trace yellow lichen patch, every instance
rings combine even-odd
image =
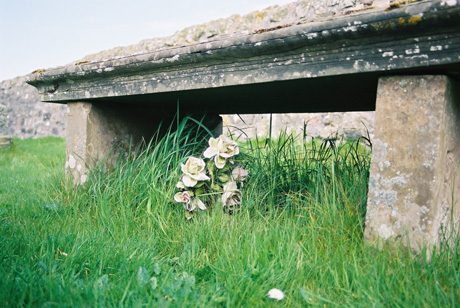
[[[414,25],[421,21],[423,19],[419,16],[412,16],[414,17],[410,17],[408,21],[409,26],[410,25]]]
[[[397,1],[390,3],[389,7],[386,8],[387,11],[394,9],[399,8],[404,5],[406,5],[417,2],[426,1],[424,0],[400,0],[402,1]]]
[[[260,21],[262,21],[264,17],[265,13],[265,11],[257,11],[256,14],[256,18]]]
[[[403,17],[400,17],[398,22],[400,25],[404,25],[406,21]]]
[[[35,74],[36,73],[40,74],[40,76],[47,70],[45,69],[36,69],[38,70],[34,70],[31,74]]]
[[[378,30],[387,29],[396,29],[399,23],[399,25],[401,24],[401,20],[400,20],[397,22],[389,20],[379,23],[371,24],[372,27]]]
[[[85,60],[84,61],[80,61],[75,63],[76,67],[78,65],[84,64],[90,62]]]

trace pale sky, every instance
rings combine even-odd
[[[130,45],[149,38],[168,36],[188,26],[227,17],[233,14],[243,14],[277,4],[282,6],[295,0],[137,0],[0,0],[0,81],[27,74],[36,69],[53,67],[66,64],[90,54],[115,47]]]

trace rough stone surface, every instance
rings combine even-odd
[[[143,141],[148,142],[158,129],[158,124],[163,122],[163,127],[168,127],[173,121],[174,115],[161,110],[141,108],[137,108],[130,105],[94,104],[83,102],[68,103],[69,111],[67,118],[68,130],[73,133],[67,134],[66,151],[66,162],[65,166],[67,174],[71,177],[74,183],[82,184],[86,182],[91,168],[95,167],[99,163],[104,164],[100,167],[111,167],[120,157],[136,151]],[[216,134],[220,134],[222,130],[222,119],[216,115],[207,115],[203,122],[209,128]]]
[[[224,126],[229,133],[242,140],[255,137],[262,138],[267,138],[270,134],[270,116],[271,122],[272,137],[276,137],[283,132],[291,133],[302,136],[306,136],[316,138],[336,138],[357,139],[363,136],[372,138],[374,129],[374,112],[350,112],[346,113],[309,113],[269,114],[224,115],[222,115]]]
[[[267,29],[301,21],[314,21],[323,20],[348,13],[354,10],[359,10],[371,6],[374,8],[386,8],[389,4],[389,0],[324,0],[318,1],[300,0],[281,6],[275,5],[259,11],[255,11],[242,16],[236,14],[229,17],[208,22],[208,23],[190,26],[180,31],[169,37],[149,39],[141,41],[139,44],[122,47],[118,47],[95,54],[87,56],[76,62],[89,61],[98,61],[115,57],[122,57],[137,54],[141,54],[150,51],[189,45],[207,41],[219,37],[225,37],[243,34],[248,34],[260,29]]]
[[[378,76],[404,72],[408,74],[441,72],[452,74],[460,72],[460,35],[457,30],[460,26],[460,5],[456,2],[448,5],[439,0],[417,2],[390,10],[369,9],[319,22],[301,22],[273,28],[257,30],[251,34],[220,38],[189,45],[98,61],[82,62],[35,72],[27,76],[28,82],[38,88],[43,101],[62,102],[81,100],[108,100],[125,103],[125,97],[129,95],[131,104],[161,104],[167,106],[174,104],[178,97],[186,105],[222,113],[301,112],[373,111],[375,107],[375,95]],[[283,97],[289,98],[285,104],[279,103]],[[337,100],[337,93],[343,94]]]
[[[273,6],[260,11],[252,12],[243,16],[235,15],[223,19],[215,20],[205,24],[190,26],[169,37],[148,39],[134,45],[123,47],[118,47],[87,56],[75,62],[94,61],[146,52],[163,48],[168,48],[201,42],[219,37],[228,36],[244,33],[250,33],[259,29],[271,28],[301,20],[302,21],[330,18],[354,9],[358,10],[363,8],[363,4],[367,7],[388,7],[389,1],[385,0],[343,1],[338,0],[330,1],[311,1],[301,0],[282,6]],[[4,115],[5,125],[1,125],[2,116],[0,113],[0,133],[22,138],[50,136],[65,136],[67,106],[63,105],[41,103],[36,90],[31,86],[25,83],[23,76],[13,79],[0,82],[0,105],[3,105],[6,115]],[[350,118],[357,123],[372,121],[373,112],[366,113],[353,113],[353,116],[340,116],[343,120],[324,125],[320,119],[329,115],[320,113],[312,114],[278,114],[274,116],[281,122],[289,123],[290,129],[297,131],[303,131],[304,122],[308,121],[307,133],[313,137],[327,136],[332,132],[347,132],[342,128],[347,126]],[[256,130],[259,137],[269,126],[268,115],[249,115],[243,118],[248,125],[243,123],[243,127],[249,126],[245,133],[250,137],[254,137]],[[241,122],[238,116],[224,115],[224,123],[231,127],[240,126]],[[278,134],[277,127],[274,127],[273,134]],[[372,124],[368,129],[372,134]],[[283,131],[286,127],[279,126]]]
[[[24,77],[17,78],[0,82],[0,134],[4,134],[15,137],[24,138],[50,136],[65,136],[67,107],[66,105],[58,104],[51,104],[40,102],[37,91],[34,87],[27,84]]]
[[[376,112],[375,135],[373,142],[373,153],[371,167],[366,224],[366,238],[371,241],[379,237],[384,239],[399,238],[410,241],[409,245],[417,252],[422,244],[432,245],[441,242],[444,231],[452,227],[458,228],[460,205],[460,107],[459,84],[444,76],[400,76],[381,78],[379,82]]]

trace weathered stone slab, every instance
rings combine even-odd
[[[179,97],[183,109],[205,108],[210,111],[222,113],[359,111],[375,110],[375,92],[378,76],[403,72],[409,73],[430,73],[434,72],[457,73],[460,69],[460,4],[456,1],[424,1],[388,11],[380,9],[365,10],[346,16],[322,22],[307,22],[274,29],[262,30],[252,34],[223,38],[186,46],[149,52],[142,54],[86,63],[78,63],[58,68],[40,71],[28,76],[28,82],[38,88],[43,101],[62,102],[87,100],[119,102],[163,106],[174,104]],[[336,98],[336,92],[341,94],[340,102]]]
[[[445,76],[399,76],[381,78],[378,86],[375,132],[369,188],[366,225],[366,236],[368,240],[397,238],[404,238],[414,250],[418,250],[424,244],[432,245],[440,242],[445,231],[447,235],[450,227],[458,227],[460,214],[460,84]]]

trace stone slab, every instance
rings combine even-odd
[[[287,104],[279,102],[280,94],[288,95],[292,112],[347,111],[372,110],[375,106],[375,91],[365,92],[370,88],[375,88],[379,76],[397,73],[425,73],[442,72],[456,75],[460,70],[460,4],[456,1],[437,1],[418,2],[401,8],[388,11],[380,9],[366,10],[342,17],[320,22],[307,22],[229,38],[221,38],[201,43],[101,61],[73,64],[63,67],[40,71],[28,76],[28,82],[38,88],[43,101],[65,103],[70,101],[97,100],[138,104],[152,104],[158,106],[174,104],[179,96],[183,105],[193,109],[200,104],[208,109],[212,108],[221,113],[233,113],[232,102],[239,103],[239,113],[273,112],[288,112]],[[322,100],[329,93],[331,88],[340,88],[341,102],[333,104],[332,96]],[[364,89],[364,94],[360,95],[358,89]],[[201,101],[194,99],[203,96]],[[264,100],[257,100],[260,95]]]

